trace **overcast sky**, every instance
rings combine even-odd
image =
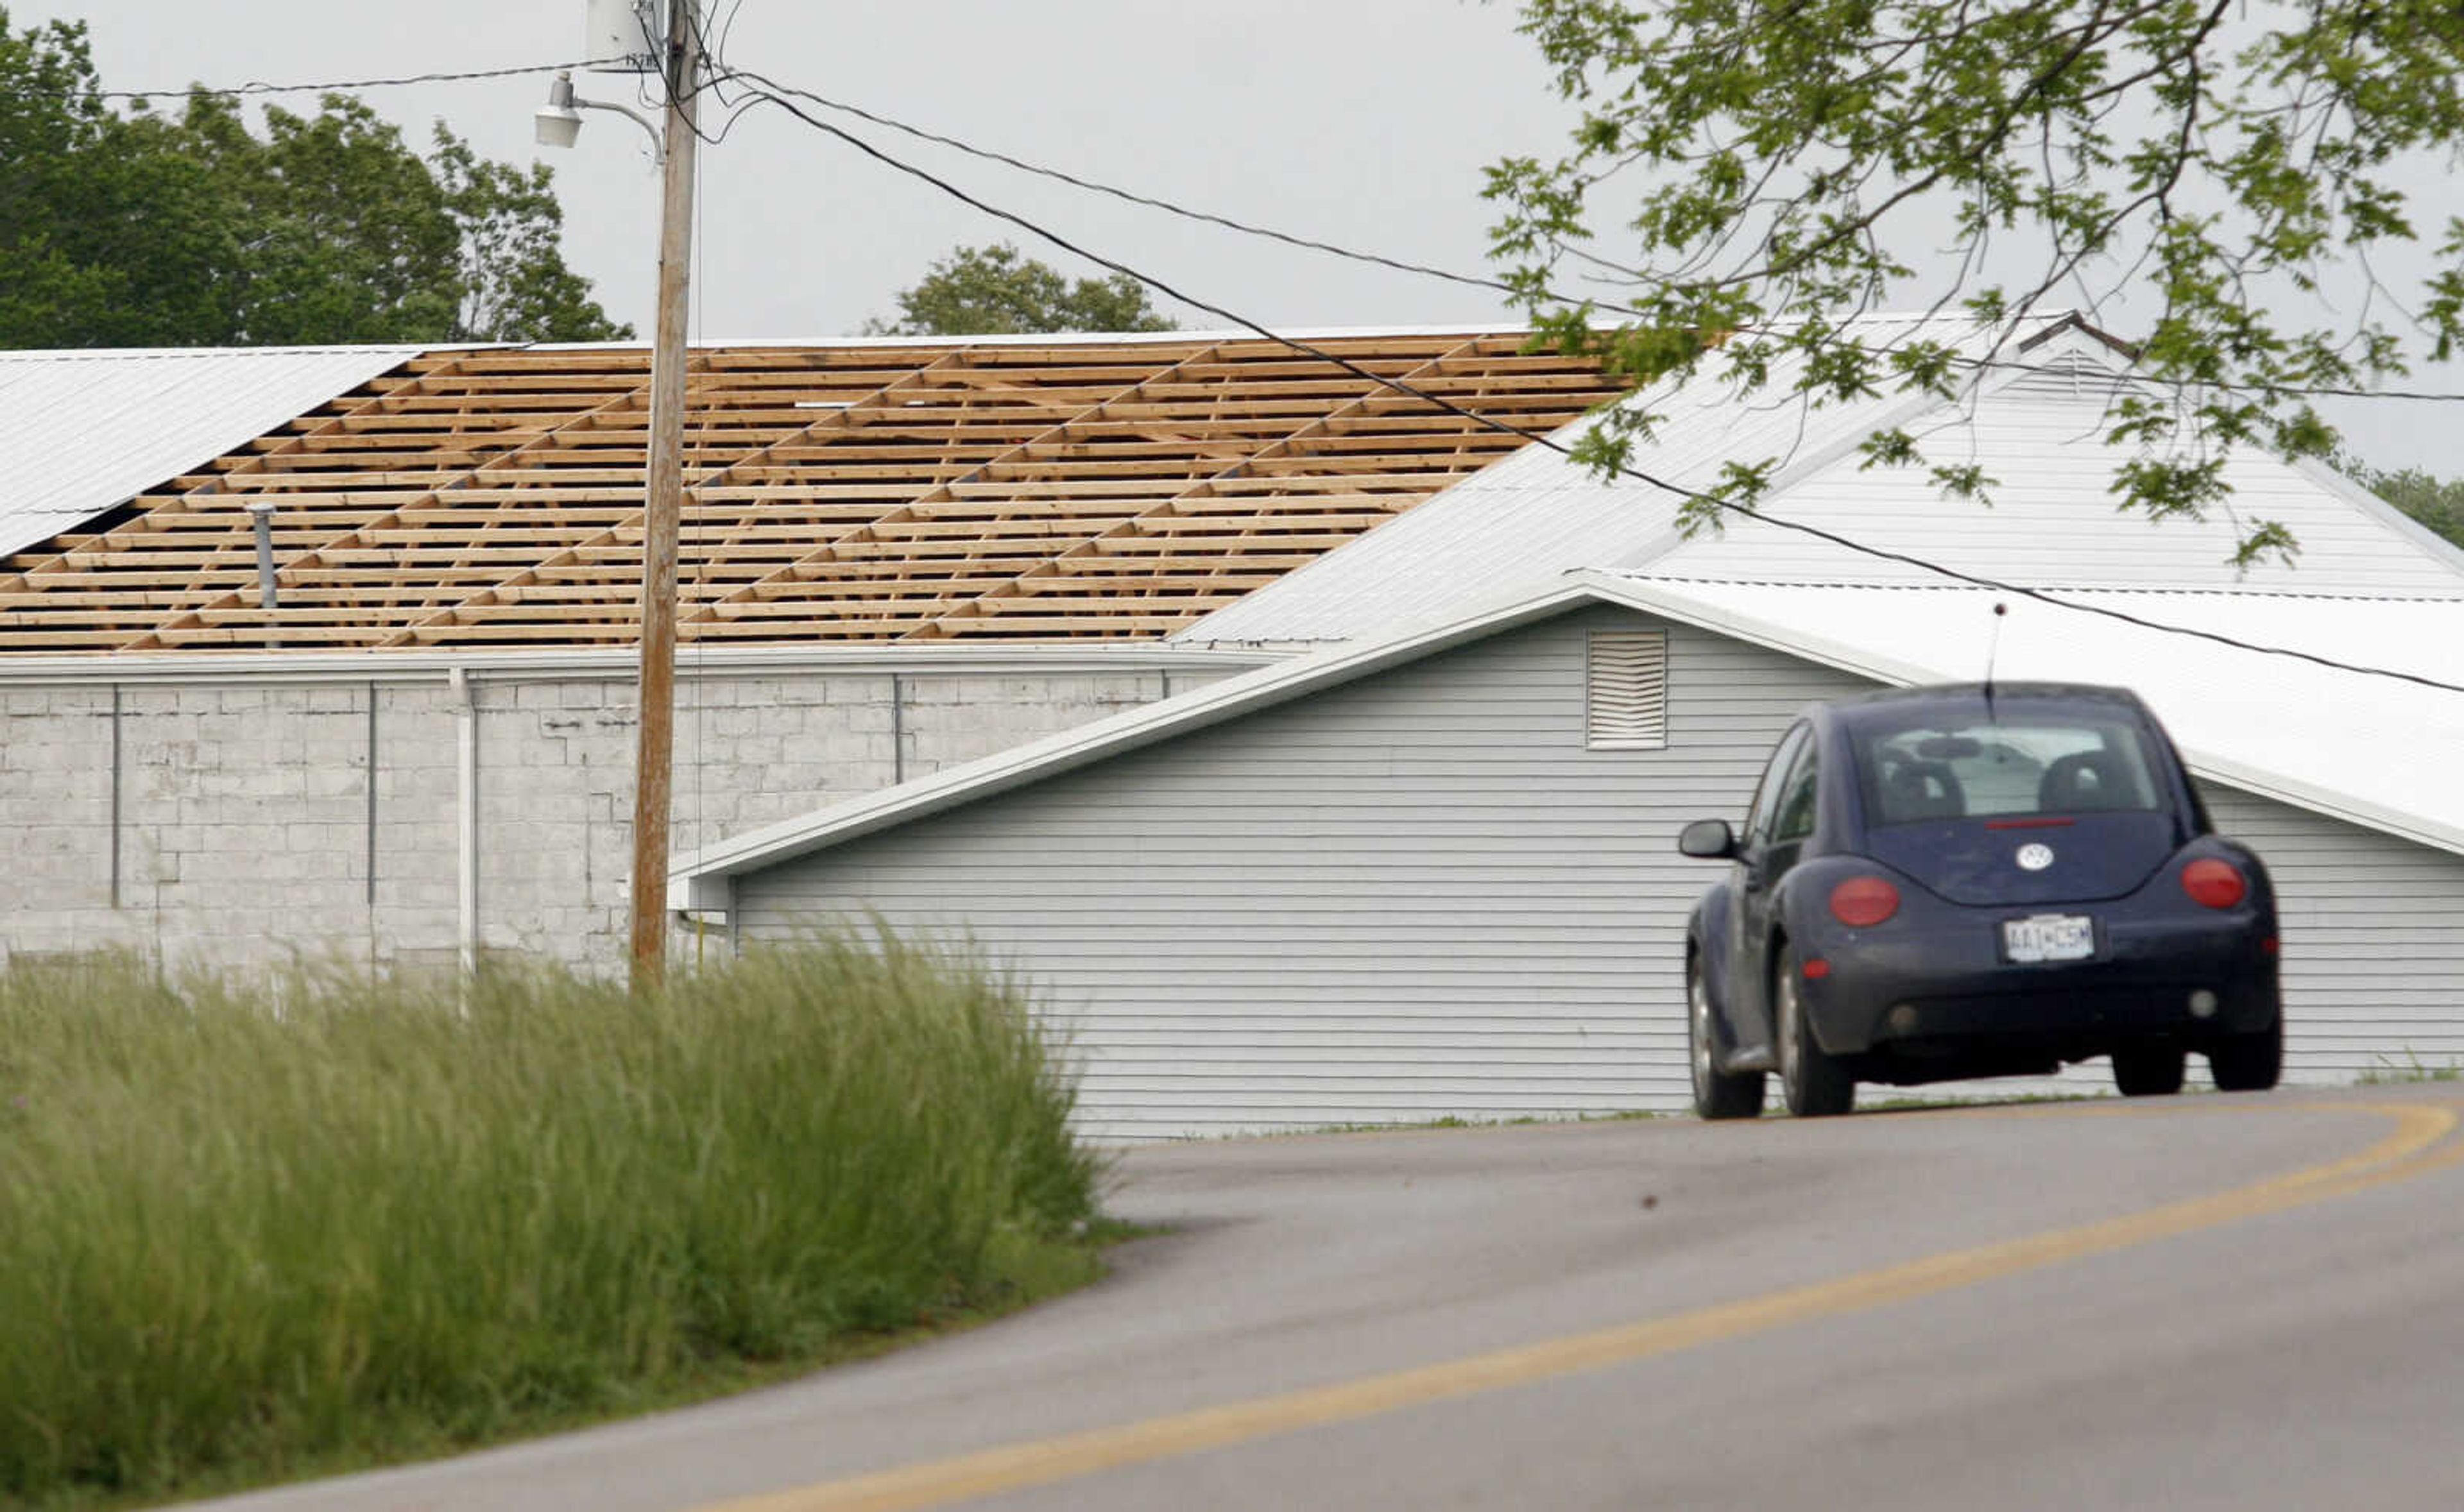
[[[1220,7],[1140,0],[708,0],[717,16],[735,15],[725,53],[736,65],[966,141],[1239,219],[1438,267],[1486,274],[1483,166],[1507,153],[1555,154],[1572,118],[1505,0],[1250,0]],[[693,329],[696,339],[824,337],[852,332],[954,245],[1009,239],[1076,276],[1097,271],[765,107],[704,152]],[[558,63],[582,55],[585,0],[10,0],[17,26],[55,16],[87,21],[106,88],[178,90],[189,82],[319,81]],[[859,128],[887,149],[1081,243],[1269,326],[1449,324],[1508,318],[1499,296],[1282,247],[1070,189],[874,128]],[[567,255],[613,316],[649,332],[659,190],[645,134],[619,117],[592,112],[574,150],[536,149],[530,117],[545,94],[544,77],[362,90],[360,94],[419,140],[440,119],[492,158],[550,161],[565,209]],[[2453,407],[2376,402],[2334,413],[2372,459],[2464,474],[2464,431]],[[631,99],[633,80],[584,75],[583,95]],[[2420,386],[2464,389],[2464,374],[2423,373]],[[1222,322],[1165,305],[1185,326]]]

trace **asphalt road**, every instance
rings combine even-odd
[[[2464,1507],[2464,1110],[2451,1087],[1891,1113],[1712,1127],[1681,1120],[1272,1139],[1141,1150],[1124,1158],[1113,1212],[1171,1231],[1123,1247],[1109,1282],[982,1329],[723,1403],[448,1461],[215,1503],[229,1508],[809,1512],[848,1508],[1718,1507]]]

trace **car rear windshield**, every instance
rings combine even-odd
[[[2159,792],[2140,732],[2130,720],[2043,716],[1859,729],[1854,740],[1868,823],[1897,824],[1972,817],[2059,815],[2102,811],[2152,811],[2160,808]]]

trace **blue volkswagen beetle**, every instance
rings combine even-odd
[[[2159,722],[2130,690],[2028,683],[1918,688],[1815,705],[1778,742],[1740,834],[1720,819],[1687,824],[1678,845],[1685,855],[1729,862],[1729,875],[1698,902],[1688,922],[1685,960],[1694,1104],[1705,1118],[1754,1117],[1773,1070],[1793,1114],[1844,1113],[1859,1081],[1904,1085],[1983,1076],[2051,1073],[2062,1063],[2109,1055],[2118,1089],[2129,1096],[2178,1092],[2189,1052],[2204,1056],[2219,1090],[2259,1090],[2277,1084],[2282,1055],[2277,929],[2271,882],[2256,854],[2214,833],[2200,798]]]

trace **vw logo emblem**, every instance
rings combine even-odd
[[[2032,872],[2044,870],[2052,866],[2056,858],[2052,847],[2041,844],[2031,844],[2021,847],[2016,853],[2015,860],[2019,867]]]

